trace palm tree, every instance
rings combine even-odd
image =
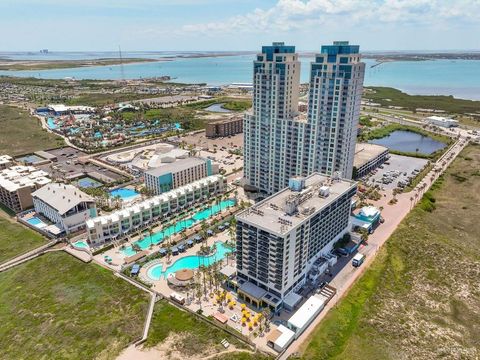
[[[150,247],[154,246],[153,245],[153,238],[152,240],[153,232],[152,227],[149,227],[147,230],[150,241]]]
[[[207,225],[205,220],[202,220],[201,227],[202,239],[203,241],[205,246],[208,246],[207,237],[207,231],[208,225]]]

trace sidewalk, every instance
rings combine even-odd
[[[462,145],[459,144],[465,140],[460,139],[437,161],[432,169],[416,187],[415,189],[408,193],[404,193],[397,195],[398,202],[394,205],[388,205],[388,202],[391,198],[391,193],[374,203],[375,206],[383,206],[382,215],[385,221],[369,238],[368,245],[360,248],[361,252],[366,255],[366,262],[359,268],[355,268],[348,263],[333,279],[329,284],[337,288],[337,293],[324,309],[300,337],[293,342],[285,352],[278,359],[286,359],[295,352],[298,352],[301,346],[315,330],[316,328],[332,307],[336,305],[343,296],[347,294],[348,290],[363,273],[373,261],[379,249],[385,243],[401,222],[410,211],[413,206],[421,200],[422,196],[448,167],[460,152],[466,144]],[[418,197],[411,196],[416,192],[420,195]],[[413,204],[409,199],[414,197]],[[435,169],[441,170],[435,173]],[[445,165],[441,165],[445,161]]]

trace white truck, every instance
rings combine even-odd
[[[359,267],[364,261],[366,257],[364,254],[358,253],[353,257],[352,261],[352,265],[355,267]]]

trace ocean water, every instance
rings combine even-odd
[[[397,88],[410,94],[441,95],[452,95],[459,98],[474,99],[480,99],[480,60],[443,60],[421,61],[406,61],[390,62],[371,67],[376,62],[372,59],[364,59],[366,64],[365,85],[370,86],[387,86]],[[128,64],[123,65],[125,78],[129,79],[168,76],[172,77],[173,81],[188,83],[206,83],[210,85],[222,85],[237,82],[252,82],[252,62],[255,55],[236,55],[230,56],[191,58],[180,58],[172,61],[160,60],[155,62]],[[17,71],[0,71],[0,75],[21,76],[29,76],[50,79],[61,79],[67,77],[72,77],[78,79],[122,79],[122,73],[119,65],[64,69]],[[301,76],[301,82],[308,82],[311,57],[300,56],[302,65]],[[159,58],[176,54],[162,54],[155,55]],[[141,57],[153,57],[148,53],[142,53]],[[83,58],[78,53],[70,57]],[[135,53],[130,56],[140,55]]]

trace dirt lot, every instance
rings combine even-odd
[[[234,150],[243,148],[243,134],[238,134],[233,136],[213,139],[206,138],[204,131],[193,135],[189,135],[181,139],[186,142],[186,143],[202,149],[198,155],[209,158],[220,164],[220,169],[225,169],[227,174],[232,172],[235,169],[239,169],[243,167],[243,156],[233,155],[227,150]]]

